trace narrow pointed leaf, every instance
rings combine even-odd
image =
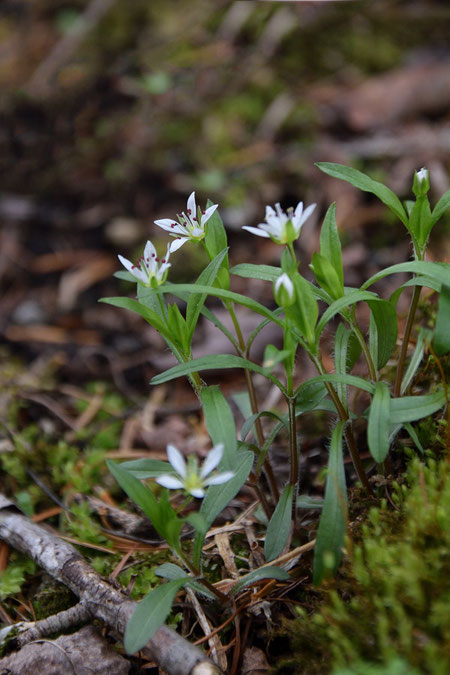
[[[186,577],[170,581],[161,585],[150,592],[137,606],[126,627],[124,645],[127,653],[132,654],[140,650],[149,641],[164,622],[171,610],[174,599],[179,590],[189,581],[189,577]]]
[[[207,297],[207,293],[201,294],[193,294],[189,296],[186,309],[186,320],[189,330],[190,340],[191,342],[196,325],[204,304]],[[226,248],[216,256],[202,272],[197,279],[197,283],[208,286],[212,286],[218,274],[223,261],[228,252]]]
[[[339,164],[324,162],[320,162],[315,165],[328,175],[344,180],[363,191],[369,192],[373,194],[392,210],[404,224],[408,227],[408,219],[405,211],[399,199],[387,186],[373,179],[361,172],[351,167]]]
[[[284,548],[288,540],[292,521],[292,503],[294,490],[292,485],[287,485],[280,497],[277,505],[268,525],[264,548],[266,561],[271,561],[280,555]]]
[[[442,285],[441,291],[439,296],[438,309],[433,339],[433,348],[438,356],[446,354],[450,351],[450,286]]]
[[[419,396],[408,396],[400,398],[392,398],[390,405],[390,424],[396,424],[415,421],[428,416],[436,412],[444,406],[446,402],[445,392],[442,390],[430,394]]]
[[[396,345],[398,330],[398,323],[397,314],[394,306],[389,301],[380,299],[366,301],[370,308],[376,325],[377,339],[377,344],[375,354],[375,366],[378,371],[384,367],[391,356]]]
[[[337,327],[334,343],[335,355],[335,370],[336,374],[347,374],[353,367],[361,351],[361,347],[354,335],[351,329],[347,328],[341,323]],[[347,398],[347,386],[341,383],[336,389],[339,396],[346,407]]]
[[[237,451],[237,433],[233,415],[229,405],[218,386],[215,386],[203,387],[200,394],[204,412],[207,430],[214,446],[220,443],[224,444],[224,453],[221,462],[220,469],[233,470],[235,460]]]
[[[435,206],[432,212],[431,217],[431,225],[433,226],[441,217],[450,206],[450,190],[448,190],[439,200]]]
[[[109,298],[103,298],[98,301],[118,307],[127,309],[136,313],[142,317],[159,332],[164,336],[168,335],[167,328],[159,315],[154,311],[145,305],[138,301],[127,297],[113,297]]]
[[[174,563],[167,562],[159,566],[155,571],[155,575],[165,578],[169,580],[186,579],[186,571]],[[212,600],[216,600],[217,596],[200,582],[188,577],[190,581],[186,581],[185,585],[193,590],[197,593],[202,595]]]
[[[421,328],[417,337],[417,341],[415,349],[402,380],[400,392],[403,395],[411,382],[424,356],[424,339],[430,335],[430,331]]]
[[[159,460],[147,459],[139,459],[120,463],[120,468],[135,477],[136,479],[140,480],[157,477],[161,475],[173,472],[173,467],[167,462]]]
[[[217,208],[208,221],[206,227],[206,233],[204,241],[206,249],[210,258],[213,259],[226,249],[228,245],[226,231]],[[222,288],[229,288],[229,270],[228,255],[227,251],[223,257],[216,276],[217,282]],[[207,203],[207,208],[213,205],[209,199]]]
[[[376,382],[375,391],[370,408],[367,432],[368,443],[370,451],[374,459],[379,463],[383,462],[387,455],[389,450],[390,407],[390,394],[388,385],[384,382]]]
[[[314,583],[319,584],[327,571],[335,572],[340,564],[345,539],[347,516],[347,501],[345,476],[343,460],[342,441],[345,423],[339,422],[334,429],[331,441],[325,494],[317,536],[314,558],[313,575]]]
[[[429,277],[436,282],[450,286],[450,264],[425,261],[413,261],[405,263],[400,263],[389,267],[382,270],[370,278],[362,285],[361,289],[366,289],[377,281],[392,274],[408,272]]]
[[[342,311],[350,306],[362,301],[366,301],[376,299],[376,296],[371,292],[360,290],[351,290],[344,296],[334,301],[323,314],[318,323],[316,329],[316,338],[318,339],[329,321],[337,314],[342,312]]]
[[[264,579],[274,579],[282,581],[290,581],[290,576],[286,571],[276,566],[264,566],[266,567],[259,568],[251,572],[240,579],[230,591],[230,595],[234,595],[246,586]]]
[[[341,245],[340,239],[337,228],[336,217],[336,204],[332,203],[327,212],[320,233],[320,254],[329,260],[333,267],[338,277],[340,285],[343,287],[344,280],[343,271]]]
[[[305,388],[310,386],[314,383],[319,382],[328,382],[332,384],[344,384],[357,387],[371,394],[374,394],[374,385],[362,378],[349,374],[345,375],[329,373],[331,374],[328,374],[317,376],[301,384],[295,392],[295,396],[301,395]]]

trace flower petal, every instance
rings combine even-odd
[[[211,477],[206,479],[204,482],[205,485],[217,485],[222,484],[228,481],[236,475],[231,471],[219,473]]]
[[[208,454],[202,465],[200,472],[200,477],[203,478],[213,471],[218,465],[222,459],[224,447],[222,443],[220,443],[212,448],[212,449]]]
[[[264,237],[265,238],[269,238],[269,234],[263,230],[253,227],[247,226],[243,226],[242,229],[244,229],[258,236]]]
[[[184,457],[180,451],[174,446],[169,444],[167,447],[167,456],[170,463],[177,473],[183,478],[185,478],[187,473],[186,462]]]
[[[205,492],[203,489],[199,488],[195,488],[188,491],[193,496],[197,498],[202,498],[205,496]]]
[[[160,485],[169,489],[183,489],[184,485],[182,481],[174,476],[167,474],[163,474],[156,478],[156,482]]]
[[[154,221],[155,224],[165,230],[170,231],[179,231],[175,228],[180,228],[180,224],[178,222],[171,219],[162,219]]]
[[[306,208],[301,217],[300,221],[300,225],[303,225],[313,212],[316,206],[316,203],[312,204]]]
[[[132,263],[132,262],[120,255],[118,257],[123,266],[139,281],[143,283],[148,283],[148,278],[146,274]]]
[[[201,220],[202,226],[206,223],[216,210],[218,208],[218,204],[216,204],[209,207],[207,208],[204,214],[202,214]]]
[[[195,196],[195,192],[192,192],[187,201],[187,205],[188,215],[192,218],[197,217],[197,210]]]
[[[156,250],[154,246],[150,240],[148,240],[145,246],[144,251],[144,258],[145,260],[155,258],[156,256]]]
[[[189,239],[186,237],[177,237],[170,245],[170,253],[171,253],[177,250],[186,243]]]

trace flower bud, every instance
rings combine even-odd
[[[274,296],[275,300],[280,307],[287,307],[293,304],[295,300],[295,293],[294,286],[290,278],[286,273],[282,273],[274,283]]]
[[[413,193],[418,197],[426,194],[430,188],[429,170],[425,168],[421,168],[420,170],[415,172],[413,183]]]

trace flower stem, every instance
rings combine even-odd
[[[350,453],[355,470],[362,484],[366,489],[370,495],[373,495],[373,491],[362,464],[356,444],[348,412],[331,383],[326,382],[325,385],[338,413],[339,417],[342,421],[347,422],[345,429],[345,436],[348,449]],[[312,361],[321,375],[327,374],[319,357],[309,354]]]
[[[289,430],[290,465],[290,483],[293,488],[292,517],[293,531],[295,531],[296,521],[297,501],[299,472],[299,466],[297,440],[296,429],[295,400],[291,395],[288,400]]]
[[[415,286],[408,314],[407,321],[404,333],[397,367],[394,385],[393,394],[394,397],[399,397],[401,392],[401,386],[409,341],[421,292],[421,286]]]
[[[245,343],[239,323],[232,303],[227,303],[226,306],[234,325],[239,346],[240,355],[246,359],[247,355]],[[267,477],[274,500],[278,503],[279,497],[279,491],[272,467],[268,458],[266,457],[263,464],[265,473]],[[245,375],[252,413],[256,415],[259,411],[257,399],[252,376],[249,370],[245,369]],[[255,427],[258,444],[261,449],[264,444],[264,436],[261,423],[259,416],[255,422]],[[259,476],[255,476],[256,481]]]

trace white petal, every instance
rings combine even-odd
[[[218,204],[216,204],[206,209],[206,210],[204,214],[202,214],[201,220],[202,226],[206,223],[216,210],[218,208]]]
[[[186,237],[181,237],[174,239],[174,240],[170,245],[170,251],[171,253],[177,250],[186,243],[189,239]]]
[[[188,199],[187,204],[188,215],[192,218],[197,217],[197,210],[195,196],[195,192],[192,192]]]
[[[269,234],[263,230],[253,227],[247,226],[243,226],[242,230],[243,229],[244,229],[258,236],[269,238]]]
[[[170,463],[175,470],[181,477],[185,478],[187,472],[185,459],[181,452],[173,445],[167,445],[167,456]]]
[[[130,261],[118,254],[118,257],[123,266],[138,280],[144,283],[148,283],[148,279],[147,275],[138,268]]]
[[[178,227],[179,229],[180,225],[177,221],[176,221],[169,219],[161,219],[153,222],[155,223],[155,224],[165,230],[170,231],[179,231],[175,229]]]
[[[224,447],[223,444],[218,444],[209,452],[206,458],[203,463],[202,467],[200,471],[200,477],[203,478],[213,471],[218,465],[222,459]]]
[[[169,489],[181,489],[185,487],[182,481],[169,474],[164,474],[156,478],[156,482],[160,485]]]
[[[154,246],[150,240],[148,240],[145,246],[144,251],[144,258],[145,260],[150,259],[150,260],[155,257],[156,257],[156,250]]]
[[[286,273],[282,273],[278,278],[275,283],[275,292],[277,292],[282,285],[286,290],[290,298],[292,298],[294,293],[294,287],[292,281]]]
[[[197,498],[203,498],[205,494],[205,492],[203,489],[199,488],[195,488],[189,491],[191,495]]]
[[[233,478],[235,474],[231,471],[226,471],[228,472],[223,472],[215,475],[210,478],[209,478],[204,481],[206,485],[217,485],[222,484],[228,481],[232,478]]]
[[[313,212],[316,206],[315,202],[305,209],[302,216],[300,220],[300,225],[302,225],[310,216]]]

